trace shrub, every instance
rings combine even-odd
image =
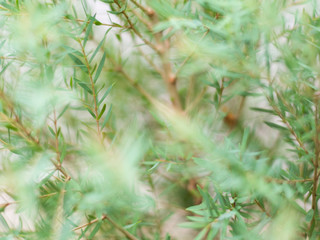
[[[319,127],[319,65],[320,33],[317,1],[233,0],[150,0],[146,1],[132,0],[69,1],[65,0],[1,0],[0,5],[1,18],[0,67],[1,86],[0,90],[1,194],[1,238],[6,239],[254,239],[319,239],[319,156],[320,152]]]

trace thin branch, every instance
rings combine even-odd
[[[135,0],[130,0],[132,3],[142,10],[142,13],[143,11],[146,15],[151,16],[155,14],[155,13],[152,9],[148,9],[143,6]]]
[[[160,53],[159,49],[153,44],[142,36],[142,34],[136,29],[134,25],[125,11],[123,11],[122,14],[126,19],[130,26],[130,30],[131,28],[135,34],[147,45],[151,48],[158,53]],[[116,0],[114,1],[117,6],[121,9],[121,5],[120,5],[118,0]]]
[[[150,23],[149,21],[142,17],[139,13],[132,9],[131,10],[131,11],[140,21],[141,22],[145,25],[150,32],[153,32],[153,27]]]
[[[88,61],[87,56],[85,52],[85,50],[80,40],[78,40],[79,43],[81,47],[82,52],[84,57],[86,68],[88,69],[88,73],[91,85],[94,102],[94,112],[96,119],[97,131],[99,139],[102,141],[102,138],[100,129],[99,116],[98,112],[97,97],[96,92],[92,75],[90,66]]]
[[[298,179],[290,180],[282,179],[270,178],[272,177],[267,177],[266,180],[268,182],[284,183],[291,184],[299,183],[310,182],[314,180],[312,179]]]
[[[110,218],[110,217],[106,215],[102,216],[109,221],[113,226],[126,236],[128,239],[133,240],[138,240],[138,238],[137,238],[121,226],[119,225]]]
[[[104,216],[101,218],[97,218],[87,223],[72,229],[72,231],[76,231],[80,229],[84,228],[97,222],[101,220],[102,221],[107,218],[104,217]]]
[[[107,215],[103,215],[101,218],[97,218],[87,223],[72,229],[72,231],[76,231],[80,229],[84,228],[100,221],[102,221],[106,219],[118,230],[125,235],[128,239],[133,240],[138,240],[137,238],[115,222],[108,216]]]

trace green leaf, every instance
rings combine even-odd
[[[90,20],[86,30],[85,36],[83,42],[83,47],[85,47],[88,40],[89,36],[92,31],[92,27],[95,20],[97,19],[95,19],[96,13],[94,16],[90,17]]]
[[[111,26],[106,32],[104,35],[103,39],[102,39],[97,47],[94,52],[89,61],[91,63],[94,58],[103,44],[107,35],[112,28]]]
[[[122,13],[126,10],[127,6],[127,0],[126,0],[124,5],[117,11],[107,11],[112,14],[118,15]]]
[[[82,82],[79,80],[75,79],[78,85],[81,87],[87,92],[91,95],[93,94],[92,90],[90,88],[86,83]]]
[[[62,147],[60,158],[60,162],[63,163],[63,161],[67,153],[67,148],[65,143]]]
[[[88,73],[88,69],[87,68],[82,61],[72,54],[68,54],[73,61],[76,65],[74,66],[77,66],[86,73]]]
[[[314,215],[314,210],[312,209],[310,209],[307,213],[305,217],[305,220],[308,222],[310,222],[312,219]]]
[[[49,130],[53,136],[57,136],[56,135],[53,129],[49,126],[48,127]]]
[[[6,230],[10,230],[10,228],[6,220],[3,216],[1,212],[0,215],[0,223],[4,226]]]
[[[100,220],[100,222],[96,224],[95,228],[93,230],[90,234],[88,238],[89,239],[93,239],[94,237],[97,233],[101,226],[102,222]]]
[[[0,50],[2,48],[6,40],[3,40],[0,44]]]
[[[282,126],[268,121],[264,121],[264,123],[268,125],[269,127],[277,129],[283,131],[287,131],[288,129]]]
[[[86,108],[89,113],[90,113],[93,118],[96,118],[95,114],[93,113],[91,109],[87,108]]]
[[[94,81],[95,84],[98,79],[100,75],[105,62],[106,57],[106,53],[104,53],[102,58],[97,69],[93,82]]]
[[[98,103],[98,106],[100,106],[100,105],[108,95],[115,84],[114,82],[106,91],[105,93]]]
[[[197,185],[197,188],[201,195],[205,201],[205,203],[209,212],[211,218],[215,218],[214,217],[212,210],[211,203],[212,199],[209,198],[211,198],[208,193],[203,191],[200,187],[201,186]]]
[[[83,54],[79,51],[73,48],[66,45],[63,45],[62,47],[67,50],[68,50],[67,53],[70,54],[75,54],[79,56],[79,57],[83,57]]]
[[[69,83],[71,88],[73,88],[73,78],[71,76],[70,79]]]
[[[111,105],[108,111],[108,113],[107,113],[103,123],[101,127],[102,130],[106,125],[110,117],[112,108],[112,105]]]
[[[209,227],[204,227],[206,228],[203,228],[199,234],[193,239],[196,240],[200,240],[204,239],[205,236],[209,229],[207,228]]]
[[[57,119],[60,119],[69,107],[70,105],[71,104],[67,104],[63,109],[60,114],[59,114]]]
[[[98,117],[99,120],[103,114],[104,113],[106,108],[106,104],[104,104],[100,113]]]
[[[101,0],[102,2],[107,3],[114,3],[114,0]]]
[[[85,234],[91,226],[92,225],[88,225],[83,231],[81,228],[81,234],[78,239],[79,240],[83,239],[85,235]]]
[[[254,111],[262,112],[274,114],[276,113],[272,110],[270,109],[265,109],[261,108],[251,107],[250,109]]]

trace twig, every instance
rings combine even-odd
[[[131,2],[143,11],[146,15],[151,16],[155,13],[152,9],[148,9],[143,6],[135,0],[130,0]]]
[[[100,128],[99,118],[97,102],[97,97],[96,92],[92,75],[89,63],[86,55],[85,50],[80,40],[78,40],[79,43],[84,57],[86,68],[88,69],[88,73],[91,85],[94,102],[94,113],[96,118],[97,132],[98,136],[102,143],[102,138]]]
[[[119,225],[115,222],[108,216],[107,215],[103,215],[103,217],[109,221],[113,226],[126,236],[128,239],[133,240],[138,240],[138,238],[137,238],[129,232],[123,228],[123,227]]]
[[[268,182],[284,183],[292,184],[297,183],[310,182],[314,180],[312,179],[297,179],[291,180],[281,179],[277,179],[269,177],[267,177],[266,180]]]
[[[135,34],[147,45],[151,48],[158,53],[159,53],[159,49],[153,44],[142,36],[142,35],[134,26],[132,22],[129,17],[125,11],[120,12],[122,13],[122,14],[126,19],[130,26],[130,30],[131,28]],[[121,5],[120,5],[118,0],[115,0],[114,2],[121,10]]]
[[[132,9],[131,8],[131,12],[145,25],[150,32],[153,32],[153,27],[150,23],[149,21],[142,17],[139,13]]]
[[[104,217],[104,216],[101,218],[97,218],[87,223],[72,229],[72,231],[76,231],[83,228],[95,223],[101,220],[102,221],[107,218]]]

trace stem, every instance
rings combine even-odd
[[[86,68],[88,69],[88,73],[91,85],[93,95],[94,103],[94,113],[96,118],[97,132],[98,136],[102,143],[102,138],[100,128],[99,118],[97,102],[97,97],[96,93],[93,79],[89,63],[87,57],[85,53],[85,50],[80,40],[78,40],[79,43],[81,47],[82,52],[84,57]]]

